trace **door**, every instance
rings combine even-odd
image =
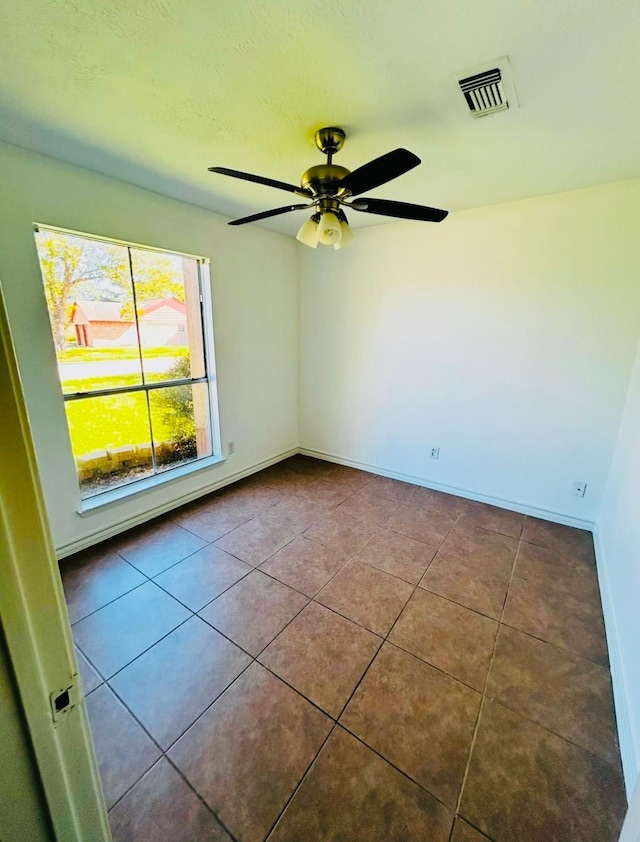
[[[8,811],[28,808],[32,814],[39,809],[43,839],[53,837],[61,842],[109,842],[111,836],[80,683],[60,576],[47,521],[32,441],[2,294],[0,286],[0,620],[11,674],[12,724],[16,738],[7,749],[15,754],[7,762],[23,770],[30,789],[21,803],[3,799],[4,819],[12,821]],[[29,756],[27,736],[33,749]]]

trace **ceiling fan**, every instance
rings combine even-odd
[[[343,146],[346,136],[344,129],[328,127],[315,132],[315,144],[327,157],[327,162],[310,168],[302,175],[300,187],[276,180],[223,167],[210,167],[209,171],[291,192],[310,201],[306,204],[293,204],[233,220],[229,225],[240,225],[297,210],[313,209],[313,215],[301,227],[296,237],[299,241],[313,248],[320,243],[339,249],[349,244],[353,238],[344,209],[348,208],[355,211],[404,219],[434,222],[440,222],[448,215],[447,211],[415,204],[372,198],[353,198],[364,192],[373,189],[398,177],[421,163],[418,157],[404,148],[398,148],[367,163],[351,172],[346,168],[333,163],[333,157]]]

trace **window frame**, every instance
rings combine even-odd
[[[195,260],[197,265],[198,283],[203,345],[204,377],[145,382],[130,386],[118,386],[81,392],[65,393],[60,382],[60,393],[63,403],[96,397],[143,392],[148,396],[151,391],[186,385],[191,386],[203,383],[207,384],[208,408],[211,442],[211,454],[185,462],[175,467],[158,470],[153,445],[151,451],[153,473],[147,477],[136,479],[83,498],[79,477],[75,471],[79,497],[78,514],[83,515],[118,502],[122,499],[143,493],[225,461],[222,454],[215,348],[215,337],[210,269],[210,258],[203,256],[69,229],[47,223],[33,223],[34,232],[47,231],[120,246],[128,250],[135,308],[135,284],[131,262],[131,250],[142,250]],[[75,465],[70,429],[65,406],[65,415],[70,451]],[[138,326],[138,316],[136,311],[135,316],[138,345],[142,363],[142,350]],[[140,372],[144,382],[144,367]],[[147,406],[150,413],[150,404],[147,396]]]

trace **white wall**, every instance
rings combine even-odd
[[[494,497],[520,509],[540,509],[568,522],[592,522],[599,511],[634,357],[640,321],[640,240],[636,223],[640,217],[640,179],[454,214],[439,225],[405,222],[357,231],[354,245],[340,252],[325,248],[301,251],[299,412],[301,447],[430,484],[449,486],[479,497]],[[589,483],[584,500],[570,494],[574,479]],[[440,446],[440,460],[429,460],[428,450]]]
[[[0,143],[0,271],[56,547],[63,553],[143,518],[145,513],[169,506],[172,500],[186,497],[297,446],[297,267],[294,240],[251,225],[241,229],[229,228],[223,218],[208,211],[172,200],[96,173]],[[224,463],[81,518],[76,512],[79,496],[57,373],[55,356],[33,234],[33,222],[48,223],[56,226],[210,257],[221,424],[223,443],[233,439],[236,453]]]
[[[639,348],[626,402],[598,525],[596,544],[605,612],[609,613],[608,633],[622,753],[629,795],[640,773],[640,485],[640,352]]]

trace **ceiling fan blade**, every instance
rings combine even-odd
[[[297,210],[313,207],[313,205],[299,204],[295,204],[263,212],[262,212],[231,221],[227,224],[235,226],[253,222],[263,219]]]
[[[340,187],[348,190],[354,196],[384,184],[410,170],[422,162],[418,157],[404,148],[398,148],[361,166],[343,178],[340,182]]]
[[[412,220],[435,222],[440,222],[447,217],[448,211],[438,209],[425,206],[402,202],[388,200],[363,198],[359,199],[350,206],[353,210],[368,213]]]
[[[252,174],[223,167],[211,167],[207,169],[212,172],[280,189],[310,198],[312,194],[310,190],[290,184],[276,180]]]

